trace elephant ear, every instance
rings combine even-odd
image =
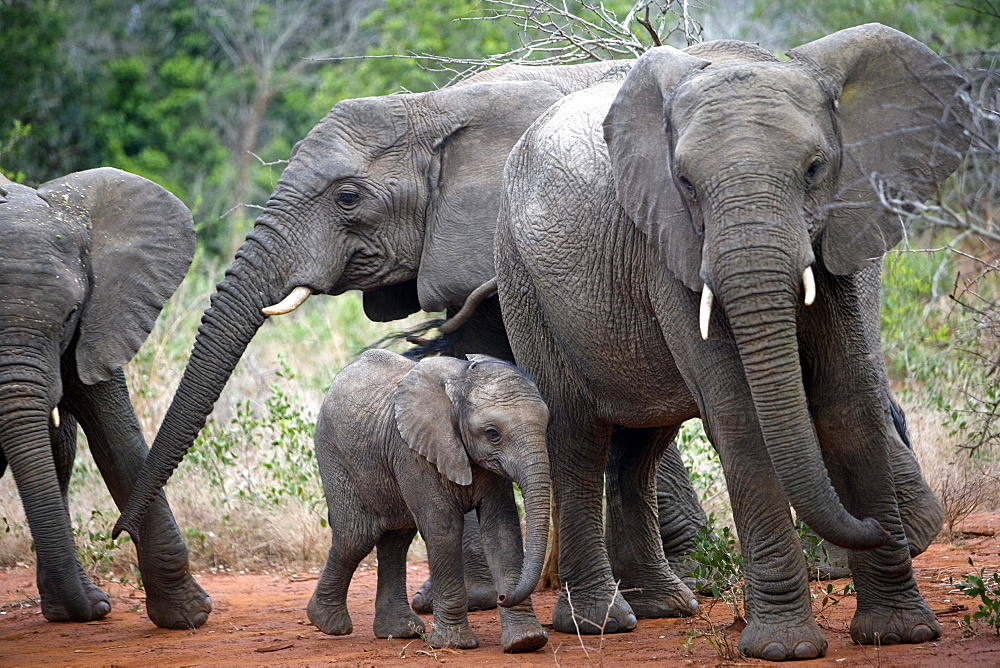
[[[707,66],[709,62],[665,45],[651,49],[638,59],[624,81],[604,121],[604,137],[607,144],[619,203],[637,226],[655,246],[665,251],[664,261],[677,278],[692,290],[699,291],[703,285],[700,276],[702,238],[691,220],[690,215],[673,182],[670,141],[665,123],[665,105],[672,90],[683,77]]]
[[[459,399],[458,380],[468,367],[468,363],[451,357],[425,358],[410,370],[398,383],[394,395],[396,425],[400,434],[409,447],[430,461],[444,477],[458,485],[468,485],[473,482],[470,462],[454,418],[455,402]]]
[[[509,152],[531,123],[562,95],[558,88],[544,81],[508,81],[464,85],[426,93],[423,100],[430,114],[436,118],[433,155],[428,170],[428,203],[423,250],[417,279],[420,306],[428,312],[460,307],[474,289],[494,276],[493,241],[500,204],[502,171]]]
[[[194,255],[195,237],[191,213],[181,201],[162,187],[144,178],[112,168],[100,168],[74,173],[44,184],[37,190],[51,205],[65,208],[91,221],[90,271],[92,278],[91,292],[81,312],[76,352],[79,378],[87,384],[108,380],[115,371],[131,359],[148,336],[160,311],[186,274]]]
[[[838,97],[843,150],[838,188],[821,241],[823,262],[830,272],[842,275],[853,273],[881,256],[901,240],[904,230],[898,216],[881,205],[877,188],[882,188],[887,196],[918,202],[930,196],[958,165],[970,140],[962,134],[970,115],[968,103],[961,98],[967,84],[959,74],[924,44],[898,31],[877,23],[844,30],[791,50],[788,56],[819,69]]]
[[[389,286],[376,288],[363,292],[362,299],[364,312],[367,318],[375,322],[388,322],[401,319],[420,310],[420,305],[417,290],[417,283],[416,279]]]

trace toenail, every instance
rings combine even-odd
[[[767,660],[774,661],[779,661],[784,660],[786,656],[785,648],[781,643],[773,642],[765,646],[762,652],[761,657]]]
[[[884,645],[892,645],[901,643],[901,638],[898,634],[894,633],[889,633],[880,638],[880,643]]]
[[[913,643],[922,643],[931,640],[934,636],[933,630],[928,626],[924,624],[917,624],[911,631],[911,638]]]
[[[796,659],[808,659],[817,658],[819,654],[818,648],[811,642],[801,642],[796,645],[794,653]]]
[[[689,602],[689,608],[691,612],[695,612],[699,608],[699,604],[696,599],[691,599]]]

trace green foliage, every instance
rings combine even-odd
[[[77,553],[81,564],[89,575],[99,577],[122,584],[134,584],[137,589],[142,589],[141,576],[133,564],[124,565],[116,564],[116,556],[121,556],[121,548],[126,544],[131,543],[131,539],[126,533],[116,539],[111,537],[111,532],[118,515],[113,514],[109,515],[97,509],[92,509],[88,518],[76,512],[73,522],[74,541],[77,547]],[[126,573],[130,573],[135,580],[130,580]]]
[[[966,575],[964,579],[954,584],[963,593],[973,598],[979,598],[980,602],[977,610],[971,615],[964,615],[965,626],[970,627],[972,619],[992,628],[1000,635],[1000,573],[995,571],[987,576],[984,568],[980,568],[977,573]],[[968,562],[970,566],[974,567],[974,561],[969,557]]]
[[[742,557],[737,547],[736,536],[727,525],[717,529],[714,515],[709,515],[707,525],[699,528],[689,559],[695,564],[694,568],[684,575],[702,583],[702,591],[710,592],[715,599],[724,601],[736,620],[745,619],[743,605],[745,598],[745,591],[742,579]]]

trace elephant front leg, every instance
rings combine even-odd
[[[458,529],[462,522],[462,511],[452,508],[448,508],[440,497],[432,500],[426,498],[420,505],[407,503],[415,513],[419,530],[426,543],[429,567],[434,589],[434,619],[432,627],[425,637],[428,644],[437,648],[472,649],[478,647],[479,641],[468,624],[467,609],[467,599],[464,584],[462,556],[462,533]]]
[[[65,407],[77,418],[87,435],[92,454],[119,510],[125,507],[135,479],[146,456],[147,448],[130,402],[123,372],[119,369],[110,380],[90,386],[83,385],[77,378],[68,378],[64,364]],[[196,628],[205,623],[212,608],[211,599],[195,580],[189,570],[188,551],[161,489],[145,515],[140,531],[140,540],[136,547],[139,566],[145,589],[147,614],[157,627],[179,629]]]
[[[638,618],[689,617],[698,605],[691,591],[672,570],[665,557],[658,529],[656,498],[656,476],[658,463],[677,432],[677,428],[651,429],[621,429],[614,431],[607,471],[607,546],[614,576],[619,583],[620,590]],[[684,480],[688,477],[681,463]]]
[[[893,537],[888,545],[873,551],[848,551],[848,560],[857,591],[857,610],[851,625],[852,640],[862,644],[923,643],[939,637],[941,632],[940,624],[918,591],[913,574],[908,545],[899,516],[892,482],[893,476],[887,455],[889,445],[872,447],[872,440],[885,442],[880,432],[858,429],[859,407],[842,405],[816,407],[816,423],[825,444],[837,443],[837,451],[826,453],[831,479],[849,511],[857,517],[875,517]],[[857,471],[863,471],[885,482],[881,487],[858,483]],[[864,407],[877,419],[877,407]]]
[[[626,632],[635,629],[637,622],[636,615],[621,593],[613,575],[605,542],[602,501],[601,495],[611,433],[611,427],[589,417],[585,408],[573,410],[560,405],[549,395],[551,415],[547,434],[556,514],[560,542],[558,560],[562,588],[552,614],[554,629],[560,632],[590,634]]]
[[[465,566],[465,580],[468,602],[468,611],[489,610],[497,607],[497,593],[484,552],[480,536],[479,523],[473,510],[464,516],[463,543],[463,558]],[[410,604],[414,611],[421,614],[429,614],[433,612],[433,598],[432,581],[429,577],[414,595]]]
[[[495,493],[488,494],[480,504],[479,514],[482,524],[482,544],[487,562],[497,589],[508,592],[514,590],[519,580],[523,564],[522,538],[519,519],[510,482],[498,479],[493,486]],[[518,605],[510,608],[499,607],[502,630],[501,644],[505,653],[518,653],[534,651],[544,646],[548,641],[547,633],[536,619],[530,597]]]

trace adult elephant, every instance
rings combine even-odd
[[[117,505],[123,508],[148,450],[131,404],[121,367],[131,359],[148,335],[161,308],[185,275],[194,254],[194,230],[190,212],[175,196],[146,179],[114,169],[104,168],[74,173],[32,189],[0,177],[0,444],[0,476],[9,462],[24,507],[35,548],[38,586],[43,616],[50,621],[86,622],[102,618],[110,611],[110,600],[85,574],[77,558],[68,508],[67,488],[75,454],[78,423],[86,433],[91,452]],[[187,550],[162,493],[158,493],[143,523],[143,540],[137,543],[138,562],[145,589],[147,614],[156,625],[167,628],[194,628],[206,622],[212,602],[188,572]]]
[[[428,92],[339,101],[296,147],[266,207],[231,264],[205,312],[190,359],[126,509],[115,528],[137,535],[143,512],[192,443],[252,337],[268,316],[289,312],[311,294],[340,294],[349,290],[362,290],[365,315],[378,322],[398,319],[418,310],[457,312],[474,289],[494,275],[492,246],[500,195],[500,178],[509,151],[524,131],[543,111],[566,93],[586,87],[622,65],[611,61],[581,65],[546,67],[505,66],[476,76],[461,85]],[[512,359],[495,296],[483,302],[448,351],[455,355],[472,352]]]
[[[530,128],[509,156],[496,241],[498,284],[504,319],[518,363],[534,375],[551,409],[549,443],[560,538],[559,571],[565,587],[552,615],[557,631],[607,632],[633,629],[636,617],[618,594],[609,563],[613,534],[604,543],[601,507],[602,474],[613,430],[634,429],[638,453],[672,437],[684,420],[700,415],[723,463],[741,543],[747,596],[747,622],[738,644],[746,655],[777,660],[820,656],[827,643],[811,614],[806,572],[788,505],[822,537],[848,549],[859,599],[851,636],[860,643],[924,642],[938,636],[940,626],[916,589],[893,488],[888,435],[892,427],[881,354],[868,329],[879,320],[869,283],[880,280],[877,259],[903,235],[899,220],[879,206],[881,192],[922,199],[952,172],[968,142],[962,135],[961,77],[924,45],[888,27],[868,24],[795,48],[784,63],[754,45],[737,42],[709,43],[688,54],[665,46],[644,54],[621,85],[602,84],[559,101]],[[688,613],[692,596],[668,569],[648,574],[649,586],[662,588],[678,614]],[[634,454],[633,480],[652,514],[655,458]],[[657,537],[648,529],[643,543],[653,547]]]

